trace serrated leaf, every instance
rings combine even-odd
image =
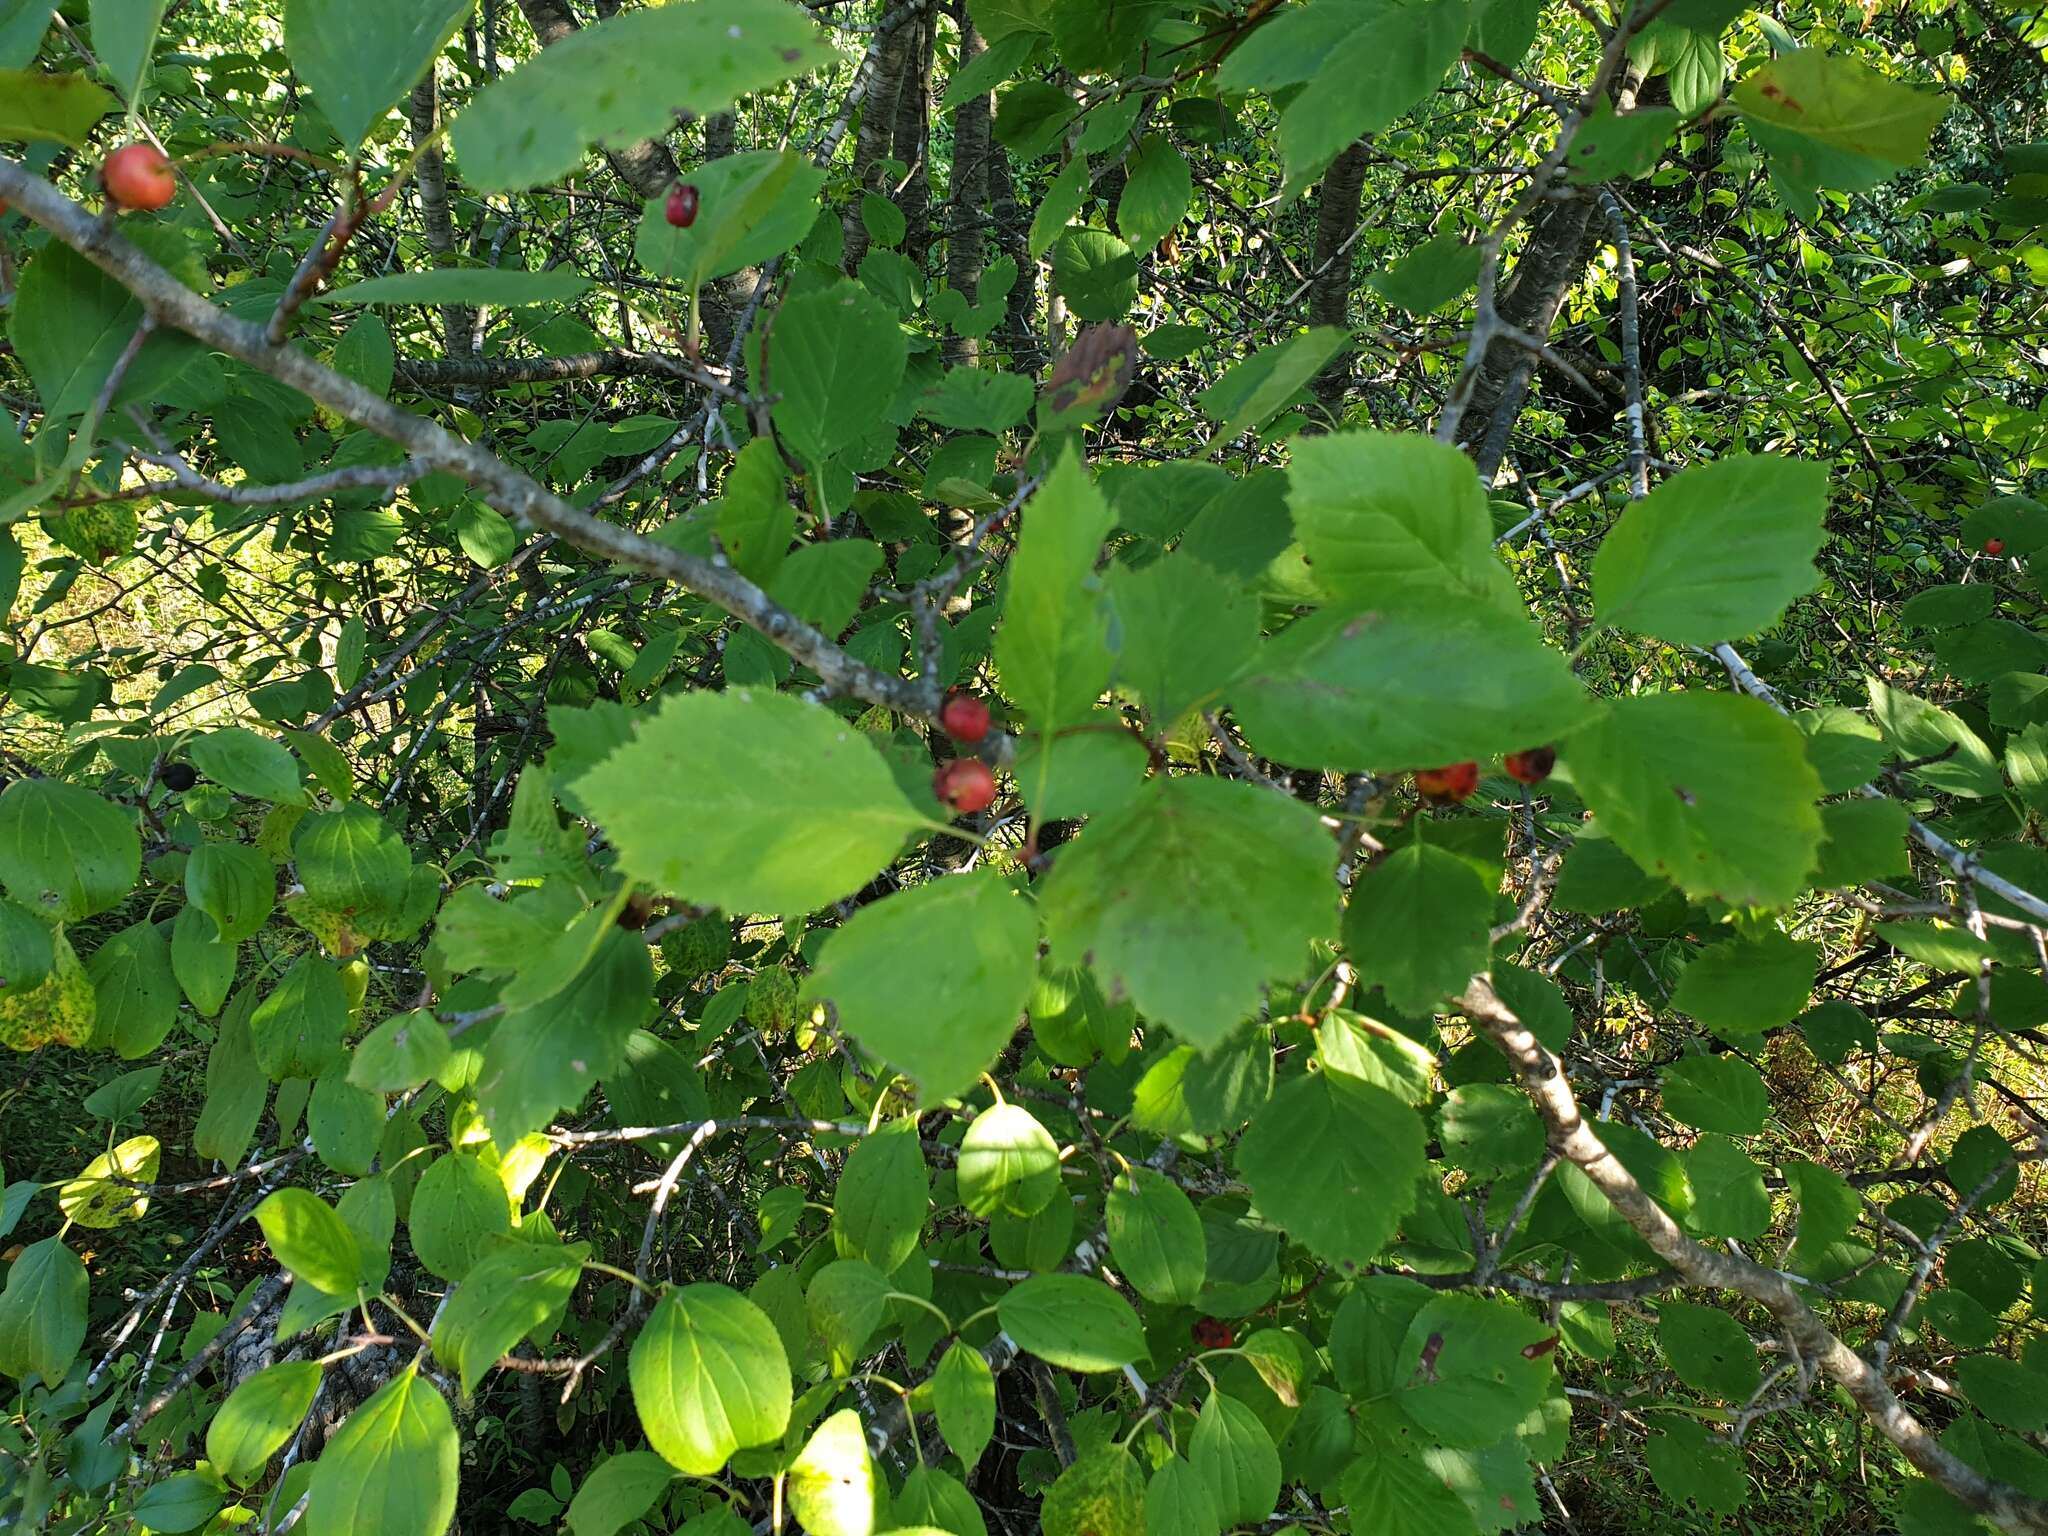
[[[1306,967],[1309,943],[1329,936],[1334,926],[1334,848],[1310,807],[1247,784],[1211,778],[1155,779],[1118,809],[1094,820],[1076,843],[1062,852],[1041,902],[1054,965],[1091,967],[1112,999],[1128,994],[1140,1010],[1201,1049],[1216,1045],[1255,1010],[1267,983],[1288,979]]]
[[[1112,664],[1102,586],[1093,568],[1112,524],[1111,511],[1077,455],[1066,454],[1023,509],[1021,534],[1009,563],[1003,617],[996,632],[994,653],[1005,691],[1023,709],[1033,726],[1048,729],[1088,715],[1108,681]]]
[[[1775,622],[1792,599],[1813,588],[1819,577],[1811,563],[1823,540],[1827,476],[1820,464],[1773,457],[1740,455],[1681,472],[1628,509],[1603,541],[1592,572],[1596,606],[1601,623],[1656,636],[1672,644],[1706,646],[1740,638]]]
[[[1415,1185],[1425,1167],[1423,1127],[1418,1113],[1388,1091],[1343,1072],[1323,1071],[1293,1077],[1255,1116],[1236,1150],[1236,1165],[1253,1192],[1261,1215],[1284,1228],[1288,1236],[1328,1263],[1365,1264],[1386,1245],[1415,1200]]]
[[[482,192],[516,191],[552,180],[574,171],[588,144],[623,144],[666,133],[679,110],[705,117],[730,109],[741,96],[773,87],[833,58],[818,30],[798,8],[773,0],[704,0],[700,3],[626,12],[578,30],[479,92],[450,127],[450,141],[465,181]]]
[[[641,721],[632,739],[578,781],[577,791],[592,817],[604,825],[627,872],[650,886],[694,902],[734,912],[805,913],[854,893],[896,854],[905,836],[930,821],[902,791],[884,758],[862,734],[830,711],[791,697],[741,688],[722,693],[688,692],[669,697],[658,713]],[[666,785],[666,793],[650,796],[647,786]]]
[[[1272,639],[1230,693],[1236,719],[1256,751],[1284,763],[1343,771],[1384,772],[1491,758],[1565,736],[1588,717],[1589,702],[1562,655],[1545,644],[1525,617],[1444,597],[1435,610],[1328,610],[1297,621]]]
[[[1820,816],[1813,803],[1822,791],[1797,728],[1759,700],[1703,691],[1676,691],[1617,700],[1566,741],[1561,751],[1581,794],[1613,841],[1642,868],[1669,878],[1688,894],[1738,904],[1786,906],[1803,890],[1820,842]]]

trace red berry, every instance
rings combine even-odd
[[[955,740],[970,745],[980,742],[987,735],[990,725],[990,712],[986,703],[973,695],[955,692],[946,696],[938,721],[946,734]]]
[[[1416,788],[1425,796],[1433,800],[1459,802],[1469,798],[1477,789],[1479,777],[1478,765],[1473,760],[1436,768],[1414,770]]]
[[[176,193],[176,174],[168,158],[153,145],[139,142],[125,145],[112,152],[103,164],[100,179],[111,203],[123,210],[156,210],[168,204]]]
[[[1234,1347],[1235,1341],[1234,1331],[1229,1323],[1213,1317],[1205,1316],[1198,1319],[1191,1327],[1191,1334],[1195,1341],[1205,1349],[1226,1349]]]
[[[1556,760],[1556,749],[1552,746],[1546,745],[1507,755],[1503,760],[1503,766],[1509,777],[1520,783],[1533,785],[1548,777],[1554,768]]]
[[[959,814],[971,814],[983,810],[993,802],[996,796],[995,779],[989,768],[977,758],[959,758],[941,765],[934,774],[934,792],[941,801]]]
[[[665,210],[666,221],[673,227],[688,228],[696,221],[701,196],[695,184],[677,183],[668,193]]]
[[[2001,538],[1993,537],[1984,542],[1982,549],[1984,554],[1995,557],[2003,553],[2005,545]]]

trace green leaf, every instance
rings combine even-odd
[[[932,1397],[941,1435],[966,1468],[972,1469],[994,1434],[996,1401],[993,1376],[979,1351],[956,1339],[948,1348],[931,1377]]]
[[[13,900],[50,923],[73,923],[113,907],[132,889],[140,873],[140,839],[129,815],[87,789],[55,780],[16,778],[0,795],[0,880]]]
[[[1350,9],[1354,25],[1321,59],[1314,76],[1281,113],[1279,137],[1287,172],[1286,195],[1292,196],[1314,181],[1342,150],[1361,135],[1383,131],[1436,88],[1459,55],[1470,26],[1468,0],[1430,0],[1416,6],[1382,2]]]
[[[319,1456],[309,1484],[306,1520],[309,1536],[357,1536],[373,1530],[381,1536],[442,1536],[455,1515],[461,1444],[446,1401],[435,1387],[419,1378],[417,1357],[352,1413]]]
[[[1841,888],[1875,880],[1890,880],[1907,876],[1910,866],[1907,845],[1910,815],[1904,806],[1894,800],[1854,798],[1821,807],[1824,840],[1812,881],[1816,888]]]
[[[277,874],[269,859],[257,849],[242,844],[203,842],[186,861],[185,886],[188,899],[214,921],[219,938],[230,945],[260,932],[275,904]]]
[[[1710,946],[1688,964],[1670,998],[1671,1007],[1692,1016],[1708,1029],[1731,1038],[1757,1036],[1790,1020],[1806,1006],[1819,960],[1818,945],[1794,940],[1774,929],[1754,938],[1738,939]]]
[[[1060,1273],[1035,1275],[1012,1286],[998,1301],[998,1321],[1019,1347],[1060,1368],[1087,1373],[1117,1370],[1145,1356],[1147,1350],[1142,1325],[1129,1303],[1102,1282],[1084,1276]]]
[[[1282,1467],[1271,1435],[1250,1406],[1219,1390],[1212,1392],[1198,1415],[1188,1443],[1188,1461],[1208,1486],[1219,1514],[1227,1526],[1255,1524],[1273,1513],[1281,1489]]]
[[[1385,270],[1366,278],[1366,285],[1391,304],[1417,315],[1431,314],[1474,288],[1484,256],[1480,245],[1468,242],[1455,231],[1446,230],[1429,238]]]
[[[547,303],[568,303],[590,291],[596,285],[570,268],[560,267],[544,271],[476,267],[391,273],[326,291],[310,301],[317,306],[391,304],[428,305],[466,304],[505,308]]]
[[[505,1188],[496,1175],[473,1153],[451,1152],[435,1160],[420,1177],[413,1194],[408,1223],[413,1248],[423,1266],[441,1279],[460,1282],[490,1249],[492,1239],[511,1233],[511,1212]]]
[[[302,955],[256,1008],[249,1021],[248,1035],[256,1065],[274,1082],[290,1078],[315,1078],[345,1062],[343,1039],[349,1023],[349,1003],[340,978],[333,966],[313,954]]]
[[[293,1436],[311,1406],[322,1380],[322,1367],[315,1361],[287,1361],[268,1367],[245,1379],[232,1391],[210,1421],[206,1433],[206,1456],[218,1472],[234,1483],[245,1485],[257,1479],[270,1459]]]
[[[1162,134],[1147,134],[1126,162],[1126,184],[1117,206],[1118,231],[1132,250],[1150,251],[1185,218],[1193,195],[1192,175],[1183,154]]]
[[[1740,1449],[1702,1425],[1676,1416],[1660,1416],[1659,1431],[1644,1442],[1645,1461],[1659,1490],[1674,1500],[1692,1502],[1711,1514],[1732,1515],[1749,1494]]]
[[[1602,542],[1593,573],[1596,608],[1601,623],[1652,635],[1673,644],[1707,646],[1739,638],[1775,623],[1791,600],[1811,589],[1819,579],[1811,563],[1824,538],[1827,479],[1823,466],[1802,460],[1740,455],[1681,472],[1630,507]]]
[[[316,1080],[306,1109],[308,1131],[321,1162],[334,1171],[358,1177],[368,1173],[375,1158],[385,1123],[385,1103],[382,1095],[354,1085],[341,1070],[330,1070]]]
[[[1562,753],[1581,794],[1613,841],[1642,868],[1668,877],[1688,894],[1738,904],[1786,906],[1802,892],[1820,841],[1820,817],[1813,804],[1821,790],[1797,728],[1761,701],[1721,693],[1678,691],[1618,699],[1565,742]]]
[[[1132,1168],[1112,1184],[1106,1200],[1105,1219],[1110,1248],[1120,1274],[1147,1300],[1178,1306],[1192,1305],[1201,1292],[1208,1264],[1202,1222],[1188,1196],[1172,1180],[1150,1168]]]
[[[843,1257],[862,1257],[886,1274],[898,1270],[917,1248],[930,1200],[929,1178],[918,1140],[915,1119],[905,1118],[890,1121],[861,1140],[847,1156],[835,1193],[832,1226],[835,1250]]]
[[[295,72],[312,92],[319,108],[349,149],[361,144],[395,101],[419,79],[471,11],[470,0],[286,0],[284,11],[285,46]]]
[[[86,1330],[89,1281],[83,1261],[54,1235],[22,1248],[8,1270],[5,1291],[0,1293],[0,1375],[21,1382],[32,1373],[53,1388],[63,1381],[83,1342]]]
[[[134,1504],[134,1516],[150,1532],[179,1533],[192,1531],[207,1523],[222,1507],[226,1498],[215,1480],[198,1472],[185,1472],[151,1485]]]
[[[630,1036],[652,1013],[654,974],[647,946],[631,934],[614,927],[600,932],[596,951],[568,982],[536,1001],[515,1007],[496,1023],[485,1050],[474,1090],[494,1139],[502,1146],[543,1127],[558,1111],[578,1106],[596,1081],[619,1068]]]
[[[1224,1522],[1210,1483],[1189,1461],[1173,1455],[1153,1472],[1145,1491],[1146,1536],[1220,1536]]]
[[[741,688],[722,693],[688,692],[670,697],[655,716],[642,720],[632,739],[578,781],[577,792],[593,818],[605,825],[625,871],[645,884],[699,904],[736,912],[805,913],[854,893],[896,854],[905,836],[930,821],[906,796],[880,753],[837,714],[791,697]],[[668,787],[660,797],[646,793],[651,782]]]
[[[1328,610],[1297,621],[1266,643],[1250,671],[1230,691],[1236,719],[1256,751],[1284,763],[1343,771],[1384,772],[1490,758],[1563,737],[1587,718],[1589,702],[1562,655],[1545,644],[1525,617],[1447,597],[1436,610]]]
[[[1681,113],[1670,107],[1649,107],[1618,114],[1604,102],[1575,137],[1567,162],[1571,178],[1582,185],[1617,179],[1633,179],[1650,174],[1681,125]]]
[[[1842,153],[1873,159],[1895,171],[1919,163],[1927,154],[1930,135],[1948,113],[1951,104],[1945,95],[1920,90],[1884,76],[1859,60],[1811,47],[1779,54],[1743,78],[1735,87],[1732,100],[1753,128],[1765,124]]]
[[[1140,567],[1112,566],[1107,583],[1118,630],[1117,675],[1139,693],[1156,725],[1163,727],[1196,709],[1213,708],[1224,691],[1250,664],[1258,650],[1259,603],[1234,583],[1192,557],[1174,554]]]
[[[1488,1180],[1534,1168],[1544,1148],[1544,1131],[1525,1093],[1494,1083],[1467,1083],[1450,1091],[1441,1110],[1441,1137],[1446,1161],[1477,1179]]]
[[[1831,1246],[1847,1237],[1853,1231],[1862,1211],[1861,1195],[1843,1178],[1829,1169],[1795,1158],[1781,1163],[1788,1185],[1798,1202],[1797,1231],[1783,1262],[1802,1274],[1818,1264]]]
[[[741,96],[769,89],[833,59],[832,52],[815,26],[794,6],[775,0],[702,0],[698,3],[627,12],[577,30],[480,92],[450,126],[450,140],[464,180],[482,192],[505,192],[539,185],[573,172],[590,143],[622,144],[667,133],[678,111],[705,117],[730,109]]]
[[[54,418],[81,417],[92,409],[142,319],[141,303],[117,280],[62,245],[45,246],[22,273],[9,322],[9,335],[19,359],[34,381],[45,410]],[[116,409],[129,402],[155,398],[194,359],[194,344],[165,328],[149,339],[130,364],[108,405]],[[138,229],[131,225],[131,236],[153,254],[174,260],[186,249],[182,236],[163,227]],[[90,444],[81,437],[76,450],[81,455]]]
[[[1405,1440],[1394,1442],[1390,1438],[1372,1442],[1367,1452],[1349,1465],[1338,1486],[1354,1529],[1393,1532],[1408,1536],[1472,1536],[1476,1529],[1471,1512],[1457,1494],[1420,1455],[1420,1448]]]
[[[239,727],[228,727],[193,740],[187,752],[193,766],[207,778],[240,795],[281,803],[299,804],[304,799],[298,762],[283,745]]]
[[[10,995],[19,996],[40,986],[51,974],[56,964],[56,948],[51,929],[22,906],[12,901],[0,899],[0,976],[13,991]]]
[[[1938,706],[1892,687],[1874,676],[1867,678],[1871,715],[1886,742],[1899,757],[1917,762],[1910,774],[1931,789],[1976,798],[1993,798],[2003,793],[2004,785],[1997,758],[1977,733],[1961,719]]]
[[[1433,1297],[1413,1316],[1396,1357],[1393,1374],[1401,1386],[1396,1399],[1402,1412],[1420,1428],[1447,1446],[1480,1448],[1510,1435],[1555,1383],[1549,1353],[1541,1347],[1555,1336],[1550,1328],[1514,1303],[1455,1293]]]
[[[348,1070],[348,1080],[359,1087],[380,1093],[401,1093],[417,1087],[438,1073],[451,1054],[447,1031],[428,1009],[392,1015],[377,1026],[354,1047]]]
[[[1343,1072],[1327,1070],[1292,1077],[1255,1116],[1236,1150],[1236,1164],[1257,1201],[1259,1212],[1320,1258],[1334,1264],[1365,1264],[1384,1248],[1415,1201],[1415,1186],[1425,1167],[1423,1127],[1416,1112],[1386,1090]]]
[[[1201,1049],[1216,1045],[1257,1008],[1266,984],[1295,977],[1308,965],[1308,945],[1333,931],[1335,848],[1310,807],[1248,784],[1209,777],[1154,780],[1118,809],[1096,819],[1057,862],[1041,902],[1054,966],[1089,966],[1111,995],[1128,994],[1140,1010]]]
[[[1580,830],[1567,854],[1552,897],[1552,908],[1564,912],[1593,915],[1646,905],[1671,888],[1665,879],[1647,874],[1596,827]]]
[[[1343,924],[1344,943],[1364,987],[1381,986],[1391,1006],[1405,1013],[1428,1014],[1446,997],[1462,992],[1473,975],[1487,969],[1495,891],[1472,864],[1445,849],[1418,841],[1400,848],[1363,871],[1355,881]]]
[[[980,368],[962,367],[948,369],[939,381],[918,397],[918,415],[950,429],[998,434],[1022,422],[1029,413],[1034,395],[1031,381],[1021,375]]]
[[[1691,1219],[1695,1229],[1710,1236],[1748,1241],[1761,1235],[1770,1223],[1770,1203],[1761,1171],[1730,1138],[1713,1133],[1701,1134],[1685,1157],[1685,1169],[1694,1197]]]
[[[691,169],[688,180],[700,193],[699,218],[686,229],[669,225],[665,214],[666,194],[648,200],[635,237],[635,260],[652,275],[696,285],[767,261],[797,245],[816,219],[824,173],[790,151],[760,150],[725,157]]]
[[[1119,321],[1134,303],[1138,295],[1137,256],[1128,244],[1105,231],[1091,228],[1065,230],[1053,247],[1053,285],[1079,320],[1091,322]]]
[[[1733,1055],[1696,1054],[1684,1057],[1662,1071],[1661,1088],[1664,1109],[1675,1119],[1699,1129],[1733,1135],[1755,1135],[1762,1131],[1769,1109],[1769,1091],[1760,1073],[1746,1061]]]
[[[630,1451],[612,1455],[593,1469],[578,1488],[563,1518],[574,1536],[615,1536],[618,1531],[644,1517],[675,1479],[675,1468],[653,1452]]]
[[[290,1188],[273,1191],[257,1208],[254,1215],[276,1259],[296,1276],[331,1294],[349,1296],[364,1282],[365,1266],[356,1239],[334,1208],[307,1190]]]
[[[90,0],[91,43],[101,65],[123,100],[138,105],[166,7],[166,0]],[[179,1529],[151,1520],[150,1525],[165,1530]],[[214,1512],[210,1509],[192,1525],[200,1524]]]
[[[815,1536],[868,1536],[876,1524],[877,1476],[858,1411],[848,1407],[828,1416],[815,1430],[789,1468],[787,1483],[790,1510],[803,1529]]]
[[[515,1345],[565,1308],[579,1279],[588,1246],[507,1240],[489,1251],[465,1273],[432,1326],[435,1354],[459,1370],[464,1393],[472,1393],[480,1380]]]
[[[1324,326],[1304,331],[1284,341],[1260,349],[1236,363],[1197,398],[1205,414],[1220,423],[1211,444],[1228,443],[1246,431],[1261,425],[1297,400],[1309,383],[1345,346],[1349,338],[1341,328]]]
[[[117,106],[116,99],[81,73],[53,74],[34,69],[0,69],[0,138],[30,142],[55,142],[77,149],[84,148],[95,125]]]
[[[631,1349],[629,1369],[633,1398],[643,1429],[655,1450],[680,1470],[699,1477],[717,1474],[734,1451],[779,1440],[790,1419],[792,1396],[788,1359],[772,1320],[758,1306],[724,1285],[697,1282],[663,1294]]]
[[[829,1347],[835,1372],[852,1371],[889,1310],[892,1285],[889,1277],[862,1259],[841,1259],[825,1265],[812,1278],[804,1296],[812,1329]]]
[[[1086,201],[1091,181],[1088,157],[1085,153],[1075,153],[1046,189],[1032,218],[1026,247],[1033,258],[1042,257],[1059,239]]]
[[[148,1055],[162,1043],[176,1022],[178,991],[168,944],[155,923],[145,919],[119,931],[101,945],[86,967],[96,998],[93,1044],[110,1047],[125,1060],[133,1060]]]
[[[114,1123],[133,1118],[155,1093],[163,1075],[164,1067],[159,1065],[121,1074],[86,1097],[82,1106],[89,1115]]]
[[[1001,1212],[1024,1219],[1035,1215],[1060,1195],[1060,1154],[1057,1142],[1027,1110],[1012,1104],[998,1104],[974,1117],[961,1141],[956,1171],[961,1204],[984,1219]]]
[[[771,411],[777,436],[799,460],[814,467],[880,428],[904,374],[908,342],[893,311],[859,284],[843,282],[805,292],[785,302],[776,313],[768,344],[767,388],[780,396]]]
[[[832,1001],[841,1026],[866,1048],[917,1080],[923,1102],[932,1103],[963,1091],[992,1063],[1013,1034],[1036,973],[1037,923],[1031,907],[991,870],[927,881],[862,908],[835,934],[804,983],[801,998]],[[925,958],[907,973],[901,957],[914,948]]]
[[[248,1027],[255,1003],[254,989],[244,989],[221,1015],[218,1031],[207,1058],[205,1102],[193,1132],[193,1149],[198,1155],[231,1164],[239,1162],[250,1141],[267,1099],[269,1082],[256,1061]]]
[[[1720,1307],[1667,1300],[1658,1303],[1657,1344],[1676,1375],[1692,1389],[1739,1405],[1748,1399],[1762,1380],[1755,1347],[1740,1323]]]
[[[1066,454],[1022,511],[1022,532],[1009,563],[1003,617],[995,637],[995,660],[1006,692],[1038,728],[1047,729],[1087,716],[1108,682],[1112,664],[1102,583],[1094,574],[1095,563],[1112,524],[1111,511],[1077,455]]]

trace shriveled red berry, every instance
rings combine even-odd
[[[1470,797],[1477,789],[1480,769],[1474,760],[1435,768],[1414,770],[1414,781],[1419,792],[1432,800],[1460,802]]]
[[[1503,767],[1509,777],[1520,783],[1533,785],[1548,777],[1555,767],[1556,751],[1553,746],[1546,745],[1507,755],[1503,760]]]
[[[1233,1348],[1235,1344],[1234,1330],[1228,1322],[1214,1317],[1205,1316],[1198,1319],[1191,1327],[1191,1334],[1196,1343],[1205,1349],[1224,1349]]]
[[[693,184],[677,182],[668,193],[665,209],[666,220],[672,227],[687,228],[694,223],[698,215],[700,200],[699,189]]]
[[[984,700],[969,694],[956,692],[946,696],[938,719],[941,727],[952,739],[970,745],[978,743],[986,737],[990,726],[990,711]]]
[[[110,153],[102,167],[100,179],[109,199],[117,208],[133,210],[156,210],[168,204],[176,193],[176,175],[168,158],[152,144],[138,142],[125,145]]]
[[[2001,538],[1993,537],[1984,542],[1982,549],[1987,556],[1997,556],[2003,553],[2005,546]]]
[[[987,765],[975,758],[959,758],[941,765],[934,774],[933,784],[935,793],[942,802],[959,814],[971,814],[987,808],[996,798],[995,778]]]

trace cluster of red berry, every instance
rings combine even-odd
[[[1413,777],[1418,790],[1426,799],[1446,803],[1462,802],[1476,792],[1479,780],[1479,765],[1469,760],[1436,768],[1414,770]],[[1509,754],[1502,761],[1502,767],[1509,777],[1522,784],[1533,785],[1548,777],[1556,764],[1556,749],[1546,745]]]
[[[958,814],[970,814],[984,809],[995,800],[996,784],[990,768],[978,758],[971,756],[952,759],[936,769],[933,782],[936,796]],[[972,695],[956,692],[946,696],[938,721],[948,736],[965,745],[975,745],[985,738],[992,723],[987,703]]]

